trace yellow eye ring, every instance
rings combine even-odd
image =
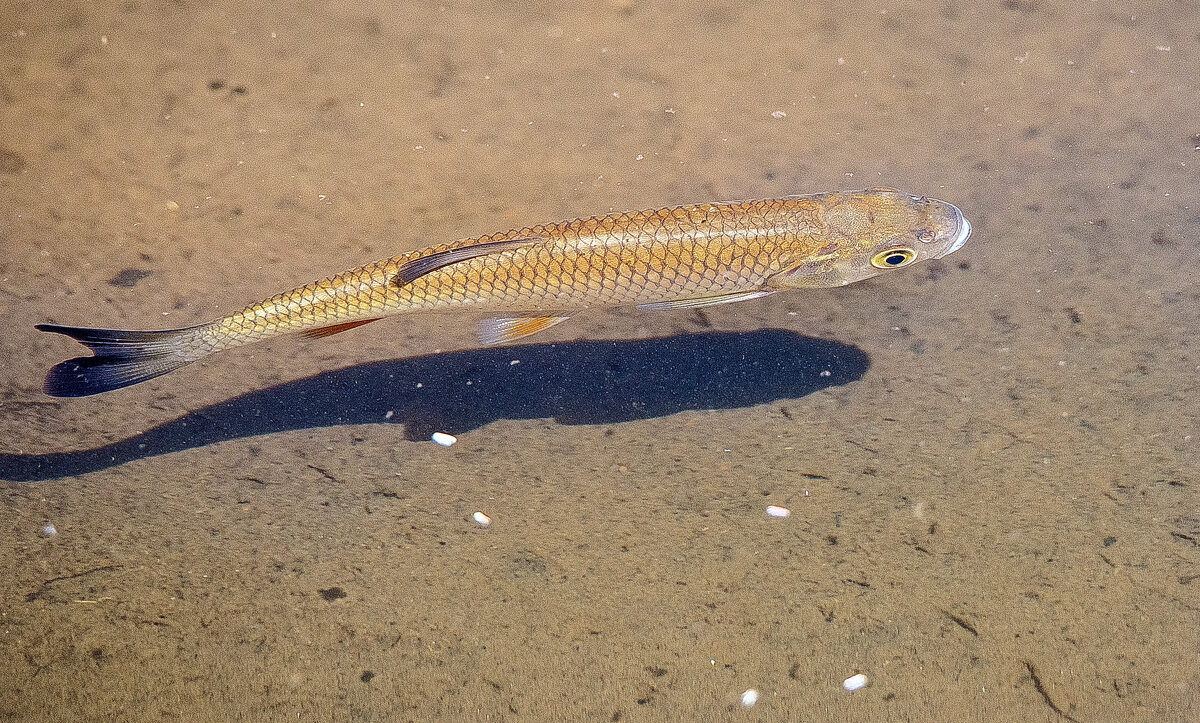
[[[884,250],[876,254],[871,258],[870,262],[874,267],[883,269],[898,268],[908,265],[916,259],[917,255],[913,249],[905,247],[898,247]]]

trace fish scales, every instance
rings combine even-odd
[[[90,347],[96,355],[57,364],[47,377],[46,392],[63,397],[95,394],[150,379],[210,354],[283,333],[300,331],[317,338],[395,314],[419,311],[477,310],[504,316],[481,325],[481,339],[488,343],[507,341],[541,331],[582,309],[635,304],[648,309],[688,308],[752,299],[789,288],[833,287],[852,283],[921,259],[938,258],[959,248],[970,234],[970,225],[953,204],[888,189],[871,189],[742,202],[696,204],[646,211],[613,213],[476,237],[409,252],[285,291],[226,317],[185,329],[157,331],[110,330],[43,324],[38,329],[66,334]]]
[[[470,307],[499,312],[562,310],[662,301],[694,294],[731,292],[759,288],[766,277],[781,270],[781,259],[771,254],[782,242],[802,245],[821,229],[813,204],[794,198],[767,202],[715,204],[606,215],[475,238],[402,255],[312,283],[261,302],[227,318],[200,336],[216,351],[229,341],[396,312]],[[402,265],[430,253],[521,238],[532,238],[530,246],[474,258],[430,273],[400,288],[389,282]]]

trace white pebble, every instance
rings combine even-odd
[[[867,677],[863,674],[859,673],[852,676],[843,681],[843,687],[848,691],[854,691],[863,688],[867,683]]]
[[[432,441],[442,446],[451,446],[457,442],[457,438],[453,435],[441,432],[436,432],[431,435]]]
[[[790,517],[791,513],[790,509],[781,506],[771,505],[766,506],[766,513],[769,517],[778,518],[786,518]]]
[[[41,535],[45,537],[53,537],[57,535],[57,531],[56,527],[52,524],[47,524],[42,526],[40,530]]]
[[[741,704],[745,707],[753,707],[757,702],[759,695],[758,691],[754,689],[747,689],[741,696]]]
[[[491,517],[480,511],[473,512],[472,518],[476,523],[483,527],[489,526],[491,522]]]

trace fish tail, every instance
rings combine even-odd
[[[57,397],[79,397],[93,395],[125,387],[166,374],[195,360],[200,354],[184,354],[182,342],[193,338],[198,327],[159,331],[132,331],[63,326],[52,324],[38,324],[35,328],[42,331],[64,334],[80,342],[93,351],[94,356],[78,357],[58,364],[48,372],[44,386],[45,394]]]

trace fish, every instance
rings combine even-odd
[[[633,212],[619,212],[533,226],[422,248],[331,276],[273,296],[209,323],[171,330],[121,330],[40,324],[35,329],[70,336],[93,352],[55,365],[47,374],[43,391],[53,397],[81,397],[112,391],[152,379],[219,352],[291,332],[319,339],[397,314],[422,311],[479,311],[491,316],[479,324],[479,339],[484,346],[509,342],[543,332],[585,309],[631,305],[646,311],[689,309],[747,301],[791,289],[840,287],[955,252],[968,240],[972,226],[954,204],[893,189],[876,188],[747,201],[703,203]]]

